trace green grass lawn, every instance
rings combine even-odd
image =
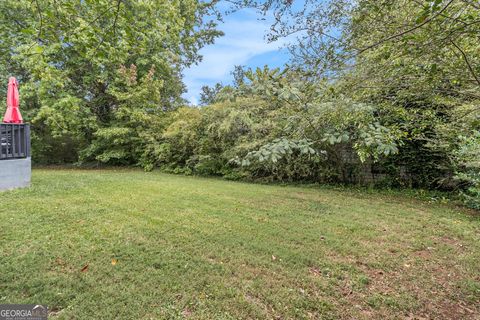
[[[84,171],[80,170],[34,170],[32,188],[0,193],[0,303],[46,303],[56,319],[155,319],[170,318],[213,319],[263,318],[282,319],[392,319],[402,318],[475,319],[480,313],[480,219],[471,212],[451,206],[417,200],[406,196],[338,189],[260,185],[129,170]]]

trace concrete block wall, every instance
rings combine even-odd
[[[0,160],[0,191],[18,188],[30,186],[31,176],[31,159],[29,156],[28,158],[20,159]]]

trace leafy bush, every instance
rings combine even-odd
[[[455,154],[458,159],[458,169],[455,177],[465,186],[460,194],[465,204],[470,207],[476,209],[480,209],[480,131],[475,131],[469,136],[461,136],[460,139],[462,144],[459,150],[457,150]]]

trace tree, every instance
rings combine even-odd
[[[89,145],[100,128],[106,128],[121,120],[116,113],[120,112],[122,103],[113,89],[119,78],[119,67],[134,65],[140,80],[154,70],[151,79],[163,84],[156,87],[159,102],[151,112],[157,114],[173,109],[184,102],[181,96],[184,86],[181,80],[181,72],[183,68],[200,60],[199,49],[213,42],[221,33],[215,30],[215,22],[206,18],[213,11],[213,3],[196,0],[162,1],[105,0],[85,1],[67,0],[59,2],[54,0],[39,0],[31,1],[21,0],[17,1],[1,1],[0,6],[0,52],[3,58],[1,63],[0,72],[18,76],[22,86],[22,103],[26,111],[27,119],[33,122],[37,145],[50,141],[62,145],[61,141],[74,140],[68,153],[75,153]]]
[[[236,89],[237,88],[244,84],[246,75],[246,71],[245,66],[240,65],[236,65],[235,64],[234,69],[231,73],[234,79],[233,80],[233,85]]]
[[[211,87],[207,85],[203,86],[202,86],[200,94],[200,105],[207,105],[215,103],[217,96],[219,93],[224,87],[221,83],[216,83],[215,86]]]
[[[248,6],[256,8],[263,14],[273,13],[276,21],[272,24],[269,40],[295,35],[297,39],[289,45],[293,55],[292,64],[314,86],[319,83],[327,84],[317,90],[326,90],[339,97],[347,97],[358,103],[374,106],[377,119],[387,128],[403,133],[398,154],[384,162],[385,167],[405,170],[411,178],[412,186],[455,189],[463,184],[454,178],[462,169],[458,154],[465,142],[475,140],[473,135],[479,130],[478,123],[467,123],[466,117],[480,113],[479,81],[480,65],[478,35],[480,31],[480,7],[475,1],[463,0],[426,0],[378,1],[370,0],[348,1],[340,0],[316,1],[305,1],[303,7],[292,1],[269,0],[265,1],[234,1],[238,7]]]
[[[479,98],[477,92],[480,85],[478,47],[478,34],[480,26],[480,7],[475,1],[465,0],[406,0],[398,1],[390,0],[382,1],[368,0],[350,1],[346,0],[306,1],[301,6],[294,1],[268,0],[262,1],[233,1],[237,8],[246,6],[255,8],[265,15],[273,12],[275,20],[271,27],[269,40],[295,35],[297,40],[291,42],[290,49],[293,55],[292,63],[304,69],[307,73],[321,77],[337,79],[353,70],[361,76],[349,85],[355,89],[364,87],[367,81],[373,81],[368,86],[384,87],[392,83],[391,87],[398,87],[399,82],[413,81],[416,88],[419,84],[428,88],[434,82],[440,83],[441,87],[433,89],[446,95],[461,95],[465,98]]]
[[[200,105],[209,105],[219,101],[223,99],[223,96],[228,95],[234,90],[240,88],[244,84],[246,77],[247,69],[246,71],[245,66],[239,65],[235,65],[234,70],[229,73],[233,76],[233,86],[225,86],[220,83],[216,83],[214,87],[206,86],[202,86],[200,96]]]

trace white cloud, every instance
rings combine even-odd
[[[188,89],[188,93],[184,96],[193,104],[197,104],[200,91],[202,86],[206,84],[212,85],[217,82],[227,82],[230,78],[230,73],[235,65],[243,65],[247,63],[250,58],[269,52],[276,51],[286,43],[286,39],[282,39],[273,43],[267,43],[265,36],[270,26],[270,22],[257,20],[257,16],[254,11],[242,10],[243,11],[226,17],[224,24],[220,25],[220,29],[226,34],[217,40],[215,44],[202,49],[200,52],[203,56],[202,62],[184,71],[184,81]]]

